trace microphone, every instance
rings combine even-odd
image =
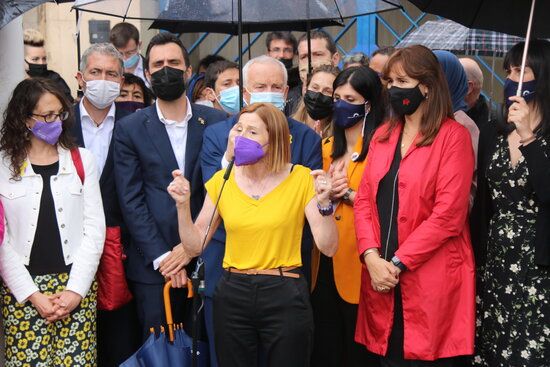
[[[227,167],[223,177],[224,181],[226,181],[228,180],[232,169],[234,164],[234,157],[229,163],[229,165]],[[221,196],[221,192],[220,190],[220,194]],[[224,183],[225,185],[225,182]]]

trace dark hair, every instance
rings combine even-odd
[[[271,42],[277,40],[282,40],[286,43],[291,45],[293,49],[293,53],[296,54],[297,50],[298,43],[295,36],[289,31],[275,31],[267,34],[266,41],[266,47],[269,52],[270,50]]]
[[[394,54],[396,52],[396,48],[392,46],[388,46],[380,48],[373,52],[371,57],[373,57],[379,54],[382,55],[386,56],[390,56]]]
[[[109,41],[118,49],[125,47],[132,38],[138,45],[140,36],[137,28],[133,24],[125,22],[115,24],[111,30],[109,36]]]
[[[212,64],[216,62],[222,61],[226,61],[227,60],[223,57],[219,55],[208,55],[206,56],[200,60],[196,71],[199,72],[200,68],[203,67],[206,69]]]
[[[322,72],[334,75],[336,77],[340,74],[340,69],[336,66],[329,65],[327,64],[323,64],[325,65],[320,65],[316,67],[307,75],[306,80],[306,86],[308,87],[311,82],[312,79],[315,74]]]
[[[420,131],[422,138],[416,146],[423,146],[431,144],[439,131],[441,124],[445,118],[454,118],[450,94],[447,81],[438,60],[432,51],[424,46],[418,45],[414,45],[397,50],[389,59],[384,68],[383,74],[387,77],[392,69],[397,68],[401,68],[407,76],[417,80],[422,84],[429,88],[429,97],[424,102],[424,113],[421,120],[420,127]],[[402,123],[402,116],[397,116],[397,114],[392,114],[389,127],[385,135],[381,137],[381,141],[388,141],[391,132],[398,124]]]
[[[526,66],[530,67],[533,71],[536,82],[535,100],[534,101],[541,114],[542,118],[539,125],[535,130],[535,134],[541,134],[545,136],[550,135],[550,41],[535,39],[530,41],[527,57]],[[505,70],[509,71],[511,67],[520,66],[525,45],[525,42],[520,42],[511,48],[505,56],[503,65]],[[500,133],[507,135],[516,128],[513,124],[507,122],[508,109],[505,108],[506,103],[503,104],[502,118],[498,119],[498,129]]]
[[[122,84],[133,85],[138,85],[142,91],[143,92],[144,102],[146,106],[150,106],[151,105],[153,100],[153,96],[152,92],[148,89],[143,80],[139,77],[133,74],[129,73],[125,73],[123,74],[124,78],[124,83]]]
[[[145,69],[149,70],[149,57],[151,49],[155,46],[168,44],[169,43],[174,43],[179,46],[182,52],[186,68],[190,67],[190,62],[189,55],[187,50],[180,39],[174,34],[167,32],[163,32],[154,36],[151,40],[147,47],[145,59]]]
[[[66,149],[70,149],[76,146],[72,137],[71,130],[73,123],[73,110],[64,93],[58,89],[57,85],[48,79],[42,78],[31,78],[24,80],[17,85],[13,92],[7,107],[4,113],[2,126],[0,130],[0,150],[6,158],[10,158],[10,167],[13,179],[19,180],[21,167],[26,158],[31,144],[30,133],[26,125],[26,121],[32,116],[34,109],[42,96],[47,93],[53,94],[61,103],[64,111],[69,112],[69,116],[66,120],[62,122],[62,131],[57,144]]]
[[[223,61],[218,61],[211,64],[208,67],[205,74],[204,84],[205,86],[213,89],[215,88],[215,84],[220,74],[224,72],[229,69],[238,69],[238,64],[225,60],[221,60]]]
[[[370,103],[370,112],[366,117],[363,135],[364,136],[361,151],[357,160],[362,162],[366,158],[371,138],[374,132],[382,123],[386,115],[386,106],[382,84],[377,73],[368,67],[363,66],[359,67],[352,67],[344,70],[334,79],[333,88],[334,92],[339,87],[349,83],[352,88]],[[345,133],[345,129],[334,123],[333,129],[334,139],[332,157],[334,159],[341,157],[346,153],[347,143]]]
[[[196,79],[194,84],[193,85],[192,93],[191,98],[191,102],[194,103],[199,99],[202,93],[206,87],[204,81],[204,75],[201,73],[197,79]]]
[[[310,36],[311,40],[318,39],[322,39],[326,40],[327,46],[327,48],[332,55],[334,55],[337,51],[337,47],[335,42],[333,38],[325,31],[321,29],[317,29],[310,32]],[[300,37],[298,43],[305,41],[307,42],[307,32]]]

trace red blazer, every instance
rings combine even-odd
[[[416,147],[414,143],[401,161],[398,183],[399,206],[398,211],[398,249],[396,254],[408,269],[400,275],[403,303],[404,331],[404,356],[408,359],[432,360],[447,357],[472,354],[474,350],[475,304],[475,270],[468,224],[469,195],[474,169],[474,155],[470,136],[467,130],[454,120],[446,119],[431,146]],[[380,229],[376,199],[379,183],[389,169],[402,128],[402,124],[392,132],[388,141],[382,143],[379,138],[386,132],[388,124],[378,129],[371,141],[368,160],[354,205],[356,234],[359,254],[372,247],[380,247]],[[363,264],[361,290],[356,335],[356,341],[365,345],[370,351],[380,355],[386,354],[393,322],[394,292],[380,293],[372,289],[369,273]]]

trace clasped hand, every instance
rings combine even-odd
[[[80,304],[82,297],[73,291],[65,290],[52,295],[46,295],[40,292],[35,292],[29,299],[43,318],[46,319],[47,323],[52,323],[65,318],[69,316],[72,311]]]
[[[396,287],[399,282],[399,275],[401,270],[390,262],[389,262],[378,256],[378,253],[370,253],[364,257],[365,263],[371,279],[371,285],[374,290],[381,293],[387,292]]]
[[[172,171],[173,181],[168,185],[167,190],[171,197],[173,198],[177,205],[181,205],[189,201],[190,197],[190,186],[189,182],[185,178],[181,170],[176,170]]]

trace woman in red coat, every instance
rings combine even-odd
[[[372,138],[369,150],[369,158],[354,206],[356,231],[360,256],[364,262],[356,336],[356,340],[381,357],[382,367],[454,366],[457,356],[473,354],[474,345],[475,309],[475,284],[474,263],[467,221],[470,189],[474,168],[474,155],[469,132],[454,120],[450,97],[445,78],[433,53],[422,45],[398,50],[388,61],[385,71],[393,114],[392,120],[380,127]]]

